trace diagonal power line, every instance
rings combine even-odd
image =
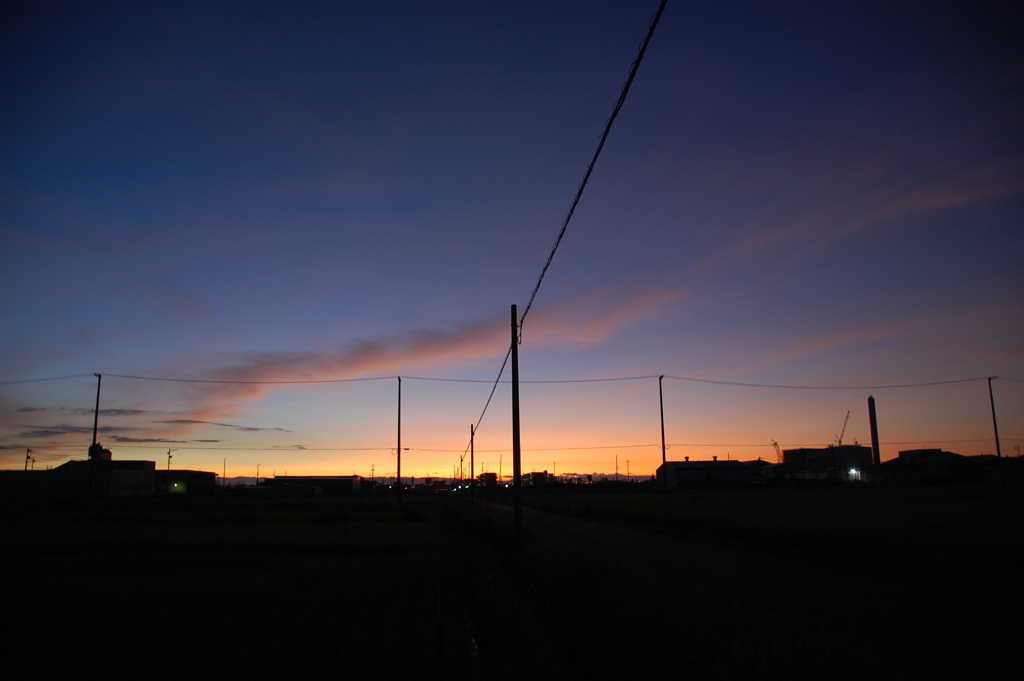
[[[563,222],[555,242],[549,254],[518,323],[518,340],[521,344],[523,323],[530,310],[548,270],[558,249],[585,189],[613,125],[625,101],[638,69],[668,1],[662,0],[658,9],[650,20],[648,33],[640,45],[639,54],[630,66],[628,78],[621,89],[619,97],[607,122],[597,147]],[[510,345],[486,403],[474,430],[478,429],[487,410],[511,353]],[[469,445],[465,448],[468,452]]]
[[[525,318],[530,310],[547,272],[580,200],[610,132],[611,128],[624,104],[632,83],[666,5],[668,0],[662,0],[657,12],[651,18],[647,35],[641,44],[638,56],[631,65],[628,77],[621,89],[619,97],[607,122],[597,147],[562,225],[554,245],[551,250],[519,321],[519,340],[521,344],[522,326]]]

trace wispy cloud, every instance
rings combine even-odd
[[[261,427],[241,426],[233,424],[213,422],[209,421],[190,419],[174,419],[160,421],[158,422],[171,425],[211,425],[228,428],[241,432],[263,432],[267,431],[288,432],[292,432],[286,429],[277,427]]]
[[[57,424],[59,425],[45,426],[34,425],[24,426],[29,429],[18,433],[18,436],[32,439],[50,437],[57,437],[70,434],[91,434],[93,430],[92,426],[78,426],[66,424]],[[127,431],[136,431],[140,428],[134,427],[99,426],[96,433],[104,435]]]
[[[260,398],[274,386],[250,382],[320,380],[398,374],[435,366],[464,369],[479,366],[480,362],[500,359],[509,345],[508,317],[501,313],[465,322],[435,327],[418,328],[373,338],[356,338],[335,349],[304,352],[264,352],[235,354],[219,365],[208,360],[200,378],[248,383],[219,384],[197,383],[178,384],[190,406],[177,417],[148,422],[132,421],[127,426],[100,425],[99,432],[107,442],[124,444],[143,443],[180,444],[188,442],[216,443],[221,439],[191,439],[188,434],[200,428],[220,428],[239,433],[291,433],[282,427],[241,425],[233,422],[251,402]],[[637,324],[663,313],[666,307],[686,295],[684,291],[653,287],[637,289],[635,285],[621,285],[588,292],[569,301],[538,305],[528,317],[523,334],[533,342],[577,348],[597,345]],[[92,425],[16,424],[18,437],[33,441],[91,434]],[[9,410],[12,415],[50,411],[79,415],[92,415],[92,409],[25,407]],[[131,418],[159,412],[147,409],[109,408],[100,410],[103,417]],[[303,450],[307,445],[293,444],[281,449]]]
[[[100,415],[105,416],[117,417],[126,416],[135,416],[143,414],[150,413],[148,410],[136,409],[125,409],[112,408],[108,409],[100,409]],[[93,409],[83,408],[66,409],[69,413],[76,414],[86,414],[90,415],[95,413]]]
[[[137,438],[125,436],[113,436],[111,439],[115,442],[124,444],[133,443],[183,444],[190,442],[187,440],[175,440],[164,438]]]
[[[418,328],[368,339],[356,338],[332,350],[300,352],[264,352],[236,354],[218,367],[207,360],[202,378],[237,382],[222,384],[183,384],[191,409],[181,417],[157,422],[175,429],[211,426],[230,428],[239,432],[290,432],[285,429],[243,426],[230,423],[226,417],[238,417],[245,405],[263,396],[273,386],[253,382],[327,380],[398,374],[421,370],[430,366],[464,369],[479,366],[481,361],[501,360],[509,344],[509,319],[504,313],[465,322],[436,327]],[[598,344],[638,323],[663,313],[666,307],[686,295],[684,291],[650,287],[635,291],[635,286],[610,286],[561,303],[538,305],[527,319],[524,332],[531,340],[548,345],[583,347]],[[159,434],[175,438],[175,432]]]

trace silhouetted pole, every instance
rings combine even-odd
[[[664,419],[664,408],[662,382],[665,375],[661,375],[659,378],[659,397],[660,407],[661,429],[661,434],[662,456],[663,465],[667,463],[666,454],[665,432]]]
[[[470,444],[471,464],[470,489],[471,491],[471,505],[475,503],[475,466],[474,455],[475,457],[474,448],[474,425],[471,423],[471,440]]]
[[[401,502],[401,489],[402,485],[401,480],[401,379],[398,375],[398,398],[397,421],[397,447],[396,451],[397,459],[396,486],[396,500]]]
[[[517,545],[521,539],[522,519],[520,425],[519,385],[517,317],[517,307],[513,304],[511,308],[511,364],[512,386],[512,429],[513,451],[513,485],[514,507],[514,526]]]
[[[25,469],[27,472],[28,468],[29,460],[32,458],[31,455],[32,450],[29,448],[26,449]]]
[[[98,373],[94,373],[98,380],[97,383],[97,388],[96,403],[94,415],[94,424],[92,442],[93,447],[97,444],[98,420],[98,414],[100,403],[100,393],[102,376]]]
[[[1001,458],[1001,449],[996,418],[996,413],[994,405],[994,401],[991,381],[996,376],[990,376],[988,379],[988,386],[992,416],[995,440],[997,457]]]
[[[660,408],[661,430],[661,438],[662,458],[663,464],[662,469],[663,481],[662,479],[666,503],[667,501],[667,466],[666,445],[664,419],[663,387],[662,386],[664,374],[659,377],[659,398]]]
[[[878,436],[875,402],[873,396],[868,396],[868,403],[871,441],[872,443],[872,460],[874,465],[880,465],[880,448]]]

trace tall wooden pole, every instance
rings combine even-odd
[[[96,402],[94,416],[94,424],[92,442],[93,447],[97,444],[98,420],[98,414],[100,403],[100,395],[102,376],[98,373],[94,373],[98,380],[97,383],[97,387]]]
[[[878,436],[876,412],[875,401],[872,395],[868,399],[869,419],[872,448],[872,463],[877,466],[881,464],[880,457],[880,445]]]
[[[474,445],[474,425],[471,423],[471,439],[470,443],[471,465],[470,485],[471,505],[475,503],[475,485],[476,481],[475,476],[475,463],[474,458],[475,454]]]
[[[666,457],[665,425],[664,427],[664,408],[662,382],[665,375],[661,375],[659,378],[659,395],[660,407],[661,429],[662,461],[664,466],[667,462]]]
[[[990,376],[988,379],[988,386],[992,416],[995,440],[997,457],[1001,458],[1001,447],[996,418],[992,388],[992,380],[996,376]]]
[[[401,377],[398,375],[398,396],[397,419],[397,447],[396,451],[397,459],[396,486],[396,500],[401,501],[402,480],[401,477],[401,453],[402,449],[401,444]]]
[[[513,450],[513,485],[514,507],[514,526],[517,545],[520,541],[522,530],[521,462],[520,435],[519,373],[518,360],[518,330],[517,307],[514,303],[511,307],[511,361],[512,383],[512,428]]]

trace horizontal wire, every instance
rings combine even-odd
[[[636,380],[657,379],[658,375],[646,375],[642,376],[607,377],[599,378],[567,379],[535,380],[520,380],[519,384],[557,384],[603,382]],[[466,383],[492,383],[491,379],[463,379],[428,377],[406,376],[402,375],[402,379],[430,381]],[[499,379],[498,383],[505,384],[510,384],[511,380],[500,381]]]
[[[226,384],[279,384],[283,385],[298,384],[340,383],[349,382],[393,380],[398,376],[369,377],[338,379],[306,380],[278,381],[253,381],[231,380],[199,379],[192,379],[161,377],[154,377],[131,375],[101,374],[105,377],[113,377],[125,379],[170,382],[193,383]]]
[[[0,385],[10,385],[31,383],[53,381],[66,380],[93,376],[93,374],[77,374],[75,375],[71,375],[52,377],[14,380],[4,381],[0,382]]]
[[[851,390],[912,388],[955,384],[987,380],[988,376],[940,381],[900,384],[833,386],[790,384],[767,384],[710,379],[665,374],[664,378],[683,381],[729,386],[778,389],[819,390]],[[101,374],[105,377],[151,381],[190,383],[225,384],[301,385],[396,380],[399,376],[382,376],[336,379],[317,379],[282,381],[253,381],[181,378],[112,374]],[[589,378],[520,380],[519,384],[563,384],[609,382],[657,379],[658,375],[641,375]],[[414,380],[430,382],[481,383],[510,384],[509,380],[501,381],[499,372],[499,380],[414,376],[400,376],[404,380]],[[4,381],[0,385],[6,385],[65,380],[92,376],[96,374],[80,374],[76,375]],[[1024,383],[1022,379],[992,376],[993,380],[1003,380]],[[506,362],[511,351],[510,347],[506,357]]]
[[[906,384],[844,386],[781,385],[777,384],[763,384],[717,380],[680,376],[665,375],[664,377],[677,380],[711,384],[747,387],[782,389],[819,390],[852,390],[875,389],[910,388],[954,384],[986,380],[990,377],[979,377],[942,381]]]

